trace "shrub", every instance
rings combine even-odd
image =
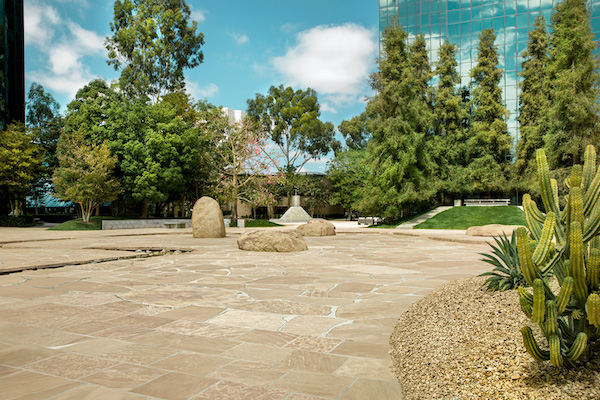
[[[517,249],[516,235],[514,230],[509,240],[506,234],[494,238],[496,245],[490,244],[492,250],[492,254],[480,253],[484,256],[483,261],[494,266],[493,270],[482,274],[479,276],[488,276],[484,284],[488,291],[501,291],[514,289],[518,287],[527,285],[521,269]]]
[[[586,148],[584,166],[575,165],[569,178],[564,181],[568,192],[564,209],[560,209],[557,181],[549,178],[549,169],[545,153],[541,149],[536,152],[541,198],[547,214],[542,213],[529,195],[522,196],[529,232],[524,228],[517,229],[517,243],[520,262],[525,279],[533,288],[533,292],[519,287],[520,302],[523,311],[533,322],[537,323],[548,344],[548,350],[540,348],[529,325],[521,330],[526,348],[529,354],[539,361],[550,360],[554,366],[575,366],[577,361],[587,361],[597,349],[597,342],[600,338],[600,298],[598,294],[600,281],[600,171],[596,167],[596,150],[591,145]],[[552,269],[560,286],[559,293],[555,294],[544,273]]]

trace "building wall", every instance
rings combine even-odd
[[[470,70],[476,63],[478,36],[481,31],[488,28],[493,28],[497,36],[496,41],[500,55],[500,66],[505,72],[500,84],[503,94],[503,99],[509,112],[508,127],[511,133],[515,147],[519,138],[518,121],[518,83],[522,60],[521,53],[526,49],[529,30],[538,15],[543,15],[550,24],[553,7],[558,0],[509,0],[505,1],[489,0],[379,0],[380,34],[397,18],[397,23],[405,28],[411,37],[423,33],[427,39],[430,62],[436,62],[438,58],[437,51],[446,38],[459,47],[457,57],[458,71],[462,78],[461,86],[468,86],[470,82]],[[600,0],[588,1],[591,12],[591,25],[596,37],[600,38]]]
[[[24,122],[25,118],[25,89],[24,66],[24,43],[23,0],[0,0],[0,40],[1,58],[0,63],[1,67],[0,72],[2,76],[0,80],[0,93],[2,100],[0,115],[0,128],[14,120]]]

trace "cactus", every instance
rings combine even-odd
[[[525,348],[531,356],[540,361],[549,361],[556,367],[572,367],[589,358],[592,351],[591,345],[600,341],[600,172],[596,162],[596,151],[594,146],[587,146],[583,166],[575,165],[564,184],[568,191],[565,201],[566,205],[561,209],[558,196],[558,183],[551,178],[545,153],[541,149],[536,152],[536,157],[544,214],[528,194],[522,197],[529,231],[521,227],[517,232],[517,245],[521,267],[526,280],[533,288],[533,294],[526,289],[519,287],[519,297],[522,310],[539,327],[547,342],[548,350],[543,350],[535,340],[530,327],[524,327],[522,331]],[[550,288],[547,272],[552,270],[561,287],[557,295]]]

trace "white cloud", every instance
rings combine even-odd
[[[193,98],[197,100],[206,98],[210,98],[216,96],[219,92],[219,88],[216,84],[212,83],[207,84],[201,87],[197,82],[191,81],[186,79],[186,90]]]
[[[323,158],[309,160],[304,166],[297,171],[298,172],[325,172],[327,168],[327,163],[331,161],[331,159],[327,157],[321,157]]]
[[[194,9],[190,7],[191,8],[191,12],[190,16],[192,20],[199,22],[203,22],[207,19],[206,18],[207,11],[198,9]]]
[[[346,24],[339,26],[318,26],[306,31],[300,32],[297,36],[297,44],[289,49],[284,56],[274,57],[271,61],[275,68],[282,74],[288,85],[314,88],[329,103],[335,106],[340,106],[352,104],[358,101],[367,86],[368,75],[374,64],[377,48],[375,32],[355,24]]]
[[[55,8],[45,4],[40,4],[34,0],[25,0],[24,9],[24,35],[26,45],[38,45],[42,46],[51,41],[54,33],[53,25],[58,24],[60,20],[58,13]]]
[[[248,42],[249,41],[249,37],[245,34],[234,34],[236,33],[232,34],[231,35],[236,43],[238,45],[242,45]]]
[[[87,30],[71,20],[59,14],[56,9],[49,5],[48,0],[25,0],[25,40],[27,45],[36,47],[42,56],[48,60],[35,71],[27,71],[28,79],[39,82],[46,87],[57,93],[65,94],[73,97],[77,90],[94,78],[94,74],[82,63],[82,57],[99,56],[105,58],[104,38],[94,31]],[[64,2],[69,1],[81,7],[89,6],[86,1],[76,0],[60,0]]]

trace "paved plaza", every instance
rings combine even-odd
[[[298,253],[260,253],[239,251],[236,241],[243,229],[230,229],[223,239],[193,239],[190,229],[174,230],[161,229],[73,232],[48,231],[38,228],[0,228],[0,362],[0,399],[253,399],[307,400],[312,399],[401,399],[400,387],[390,369],[389,337],[401,313],[437,286],[457,278],[477,274],[489,269],[478,253],[489,251],[483,239],[466,237],[462,231],[400,233],[393,229],[351,229],[340,222],[336,237],[305,238],[310,250]]]

